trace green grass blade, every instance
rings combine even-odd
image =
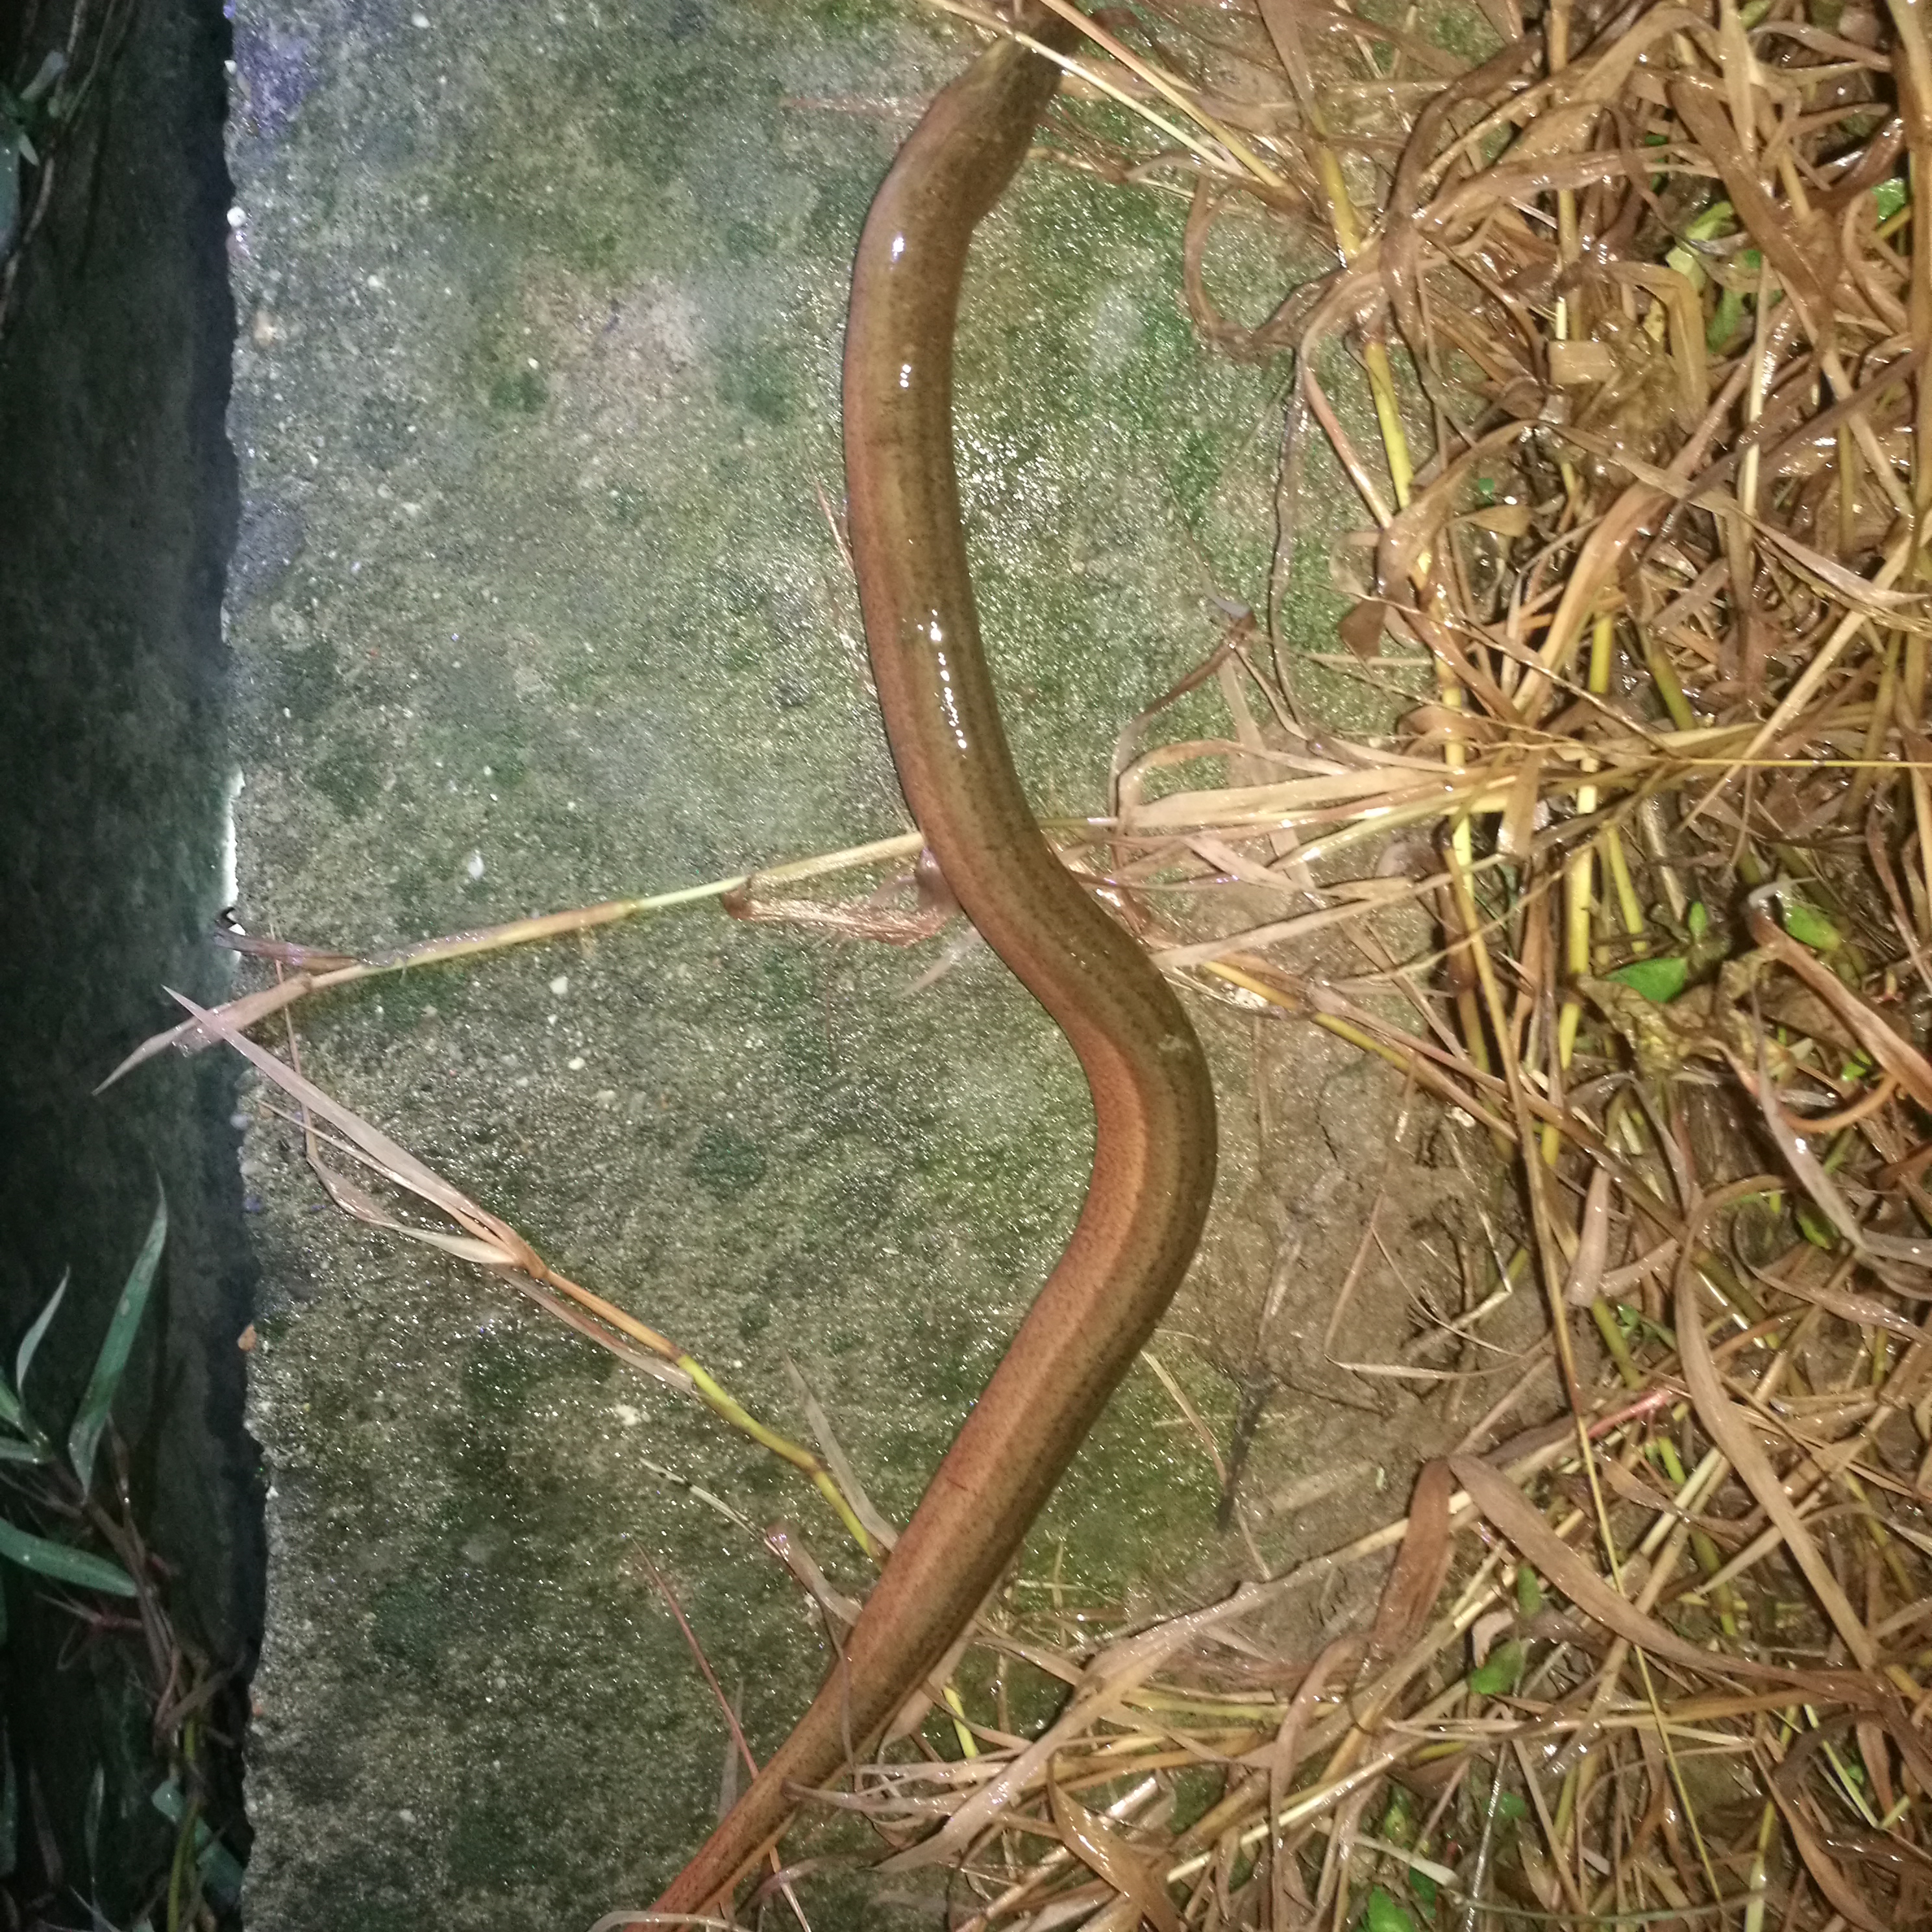
[[[43,1338],[62,1300],[69,1282],[69,1273],[64,1271],[56,1289],[22,1341],[17,1353],[14,1388],[17,1401],[24,1406],[26,1382],[28,1370]]]
[[[84,1489],[91,1487],[95,1456],[147,1302],[166,1238],[168,1221],[164,1191],[160,1194],[148,1234],[129,1274],[70,1432],[68,1445],[69,1460]]]
[[[4,1378],[0,1376],[0,1424],[25,1433],[27,1425],[17,1399]]]
[[[50,1460],[49,1454],[35,1443],[0,1435],[0,1462],[32,1464],[44,1463]]]
[[[243,1866],[206,1823],[197,1819],[194,1828],[194,1848],[205,1889],[218,1894],[218,1903],[228,1904],[238,1899],[244,1881]],[[178,1829],[183,1819],[184,1809],[178,1781],[170,1778],[151,1795],[155,1810]]]
[[[0,1516],[0,1557],[37,1574],[84,1588],[124,1597],[134,1597],[137,1592],[134,1580],[117,1564],[88,1552],[26,1532]]]

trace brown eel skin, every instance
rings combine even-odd
[[[844,368],[844,418],[850,538],[874,676],[891,750],[910,812],[967,916],[1066,1034],[1090,1082],[1096,1126],[1092,1178],[1072,1239],[935,1474],[826,1681],[799,1724],[656,1906],[658,1913],[700,1912],[723,1898],[791,1818],[797,1790],[820,1786],[877,1742],[896,1712],[935,1669],[997,1583],[1058,1478],[1165,1310],[1196,1250],[1213,1188],[1216,1139],[1212,1089],[1202,1049],[1177,998],[1136,943],[1066,871],[1040,832],[1018,784],[982,655],[954,468],[950,396],[955,326],[969,240],[1018,167],[1058,80],[1052,64],[1011,40],[1000,40],[936,98],[898,156],[871,209],[855,260]],[[1042,41],[1064,43],[1065,22],[1029,9],[1021,23]]]

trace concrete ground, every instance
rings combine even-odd
[[[722,876],[892,832],[905,824],[867,691],[854,596],[826,517],[841,497],[836,377],[849,251],[896,138],[968,45],[912,4],[740,0],[238,0],[230,258],[241,334],[231,423],[243,487],[228,622],[238,667],[240,915],[251,932],[357,950]],[[251,1760],[249,1924],[263,1932],[586,1925],[613,1906],[645,1904],[716,1815],[722,1726],[650,1571],[670,1584],[760,1751],[782,1735],[823,1668],[814,1619],[753,1532],[782,1518],[848,1588],[862,1581],[827,1510],[767,1455],[521,1303],[504,1283],[338,1216],[258,1089],[243,1164],[266,1288],[251,1411],[271,1470],[269,1606]],[[882,1508],[902,1517],[1064,1239],[1079,1198],[1089,1130],[1071,1054],[983,949],[915,992],[937,956],[730,921],[706,903],[574,941],[368,986],[298,1012],[304,1070],[527,1235],[554,1265],[678,1340],[775,1424],[802,1433],[795,1363]],[[962,464],[985,616],[1020,764],[1042,809],[1098,808],[1114,732],[1212,646],[1211,597],[1260,597],[1274,441],[1268,377],[1214,359],[1192,338],[1178,296],[1181,201],[1035,166],[983,232],[962,340]],[[1156,1380],[1134,1377],[1036,1534],[1026,1565],[1098,1606],[1153,1601],[1219,1564],[1213,1471]],[[1382,1091],[1335,1048],[1294,1076],[1303,1095],[1336,1083],[1369,1096],[1304,1163],[1354,1237],[1334,1157],[1380,1160]],[[1202,1017],[1224,1076],[1228,1214],[1256,1185],[1247,1023],[1211,1010]],[[1208,1366],[1212,1312],[1160,1346],[1224,1437],[1237,1394]],[[814,1893],[820,1932],[933,1916],[842,1880]],[[1258,1297],[1273,1255],[1265,1210],[1209,1270]],[[1326,1454],[1313,1424],[1276,1449],[1292,1469]],[[1265,1533],[1270,1561],[1314,1532],[1298,1517]]]

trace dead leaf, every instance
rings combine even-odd
[[[1135,1848],[1060,1786],[1049,1764],[1046,1782],[1051,1814],[1064,1845],[1101,1878],[1137,1907],[1142,1917],[1160,1932],[1183,1932],[1180,1918],[1168,1894],[1160,1867],[1153,1858]]]
[[[1406,1534],[1381,1595],[1368,1646],[1366,1662],[1371,1666],[1404,1652],[1420,1634],[1448,1576],[1452,1554],[1448,1504],[1455,1484],[1448,1463],[1437,1458],[1424,1465],[1412,1493]]]
[[[1559,1537],[1515,1484],[1478,1458],[1458,1454],[1449,1459],[1451,1470],[1479,1511],[1577,1609],[1637,1648],[1700,1672],[1779,1682],[1806,1689],[1820,1697],[1868,1708],[1882,1703],[1882,1693],[1852,1673],[1789,1670],[1740,1657],[1704,1650],[1680,1636],[1610,1588],[1586,1560]]]
[[[1862,1670],[1871,1672],[1879,1667],[1879,1651],[1796,1511],[1752,1427],[1724,1394],[1703,1326],[1703,1314],[1697,1298],[1695,1270],[1685,1267],[1679,1270],[1676,1304],[1676,1333],[1684,1378],[1700,1421],[1717,1448],[1726,1456],[1784,1537],[1786,1546]]]

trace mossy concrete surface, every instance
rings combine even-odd
[[[242,715],[242,916],[252,932],[357,950],[711,878],[890,833],[905,824],[867,688],[854,596],[830,524],[842,498],[836,379],[848,259],[871,193],[920,104],[970,48],[910,7],[748,0],[242,0],[236,22],[232,260],[241,335],[232,426],[244,488],[230,607]],[[755,1532],[783,1520],[846,1588],[863,1576],[824,1506],[776,1460],[521,1302],[503,1281],[351,1222],[324,1203],[292,1130],[256,1089],[244,1166],[270,1299],[253,1366],[255,1424],[270,1460],[270,1612],[252,1757],[250,1922],[261,1932],[572,1925],[650,1899],[716,1815],[724,1730],[656,1579],[672,1589],[760,1753],[784,1732],[824,1665],[815,1618]],[[573,942],[377,983],[297,1011],[304,1070],[520,1230],[556,1266],[678,1340],[764,1418],[802,1435],[795,1362],[882,1508],[902,1518],[1065,1238],[1090,1141],[1084,1094],[1064,1043],[983,949],[915,992],[937,956],[730,921],[707,904]],[[1113,734],[1212,646],[1209,598],[1261,596],[1273,452],[1264,380],[1211,359],[1191,335],[1177,294],[1182,202],[1036,166],[985,229],[971,276],[961,358],[962,470],[986,620],[1021,766],[1042,810],[1099,808]],[[1035,1538],[1033,1574],[1058,1561],[1080,1601],[1118,1604],[1150,1570],[1182,1569],[1212,1534],[1212,1471],[1150,1377],[1125,1390]],[[821,1932],[931,1912],[849,1887],[818,1894]]]

